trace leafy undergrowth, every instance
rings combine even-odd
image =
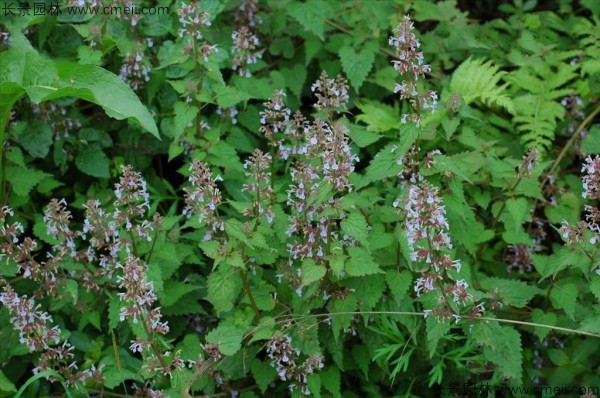
[[[454,2],[250,0],[136,3],[138,14],[125,11],[127,1],[68,0],[52,12],[19,4],[2,18],[0,69],[0,290],[0,397],[84,396],[105,397],[256,397],[261,396],[372,397],[489,394],[504,396],[600,395],[600,125],[600,49],[599,3],[587,0],[538,5],[536,1],[462,9]]]

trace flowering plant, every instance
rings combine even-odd
[[[559,383],[582,396],[597,395],[600,336],[600,169],[598,9],[591,1],[567,1],[549,5],[531,1],[487,7],[426,0],[399,2],[225,0],[139,2],[133,15],[117,11],[132,4],[127,1],[63,1],[61,16],[8,15],[1,23],[0,74],[0,397],[76,396],[113,397],[403,396],[438,396],[457,385],[484,384],[506,395]]]

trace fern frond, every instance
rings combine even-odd
[[[498,85],[499,81],[506,72],[499,71],[499,67],[493,65],[491,61],[486,62],[482,59],[474,60],[469,58],[458,67],[453,74],[451,82],[451,90],[460,94],[467,105],[476,100],[478,100],[488,105],[496,105],[502,107],[512,114],[515,113],[514,106],[510,98],[506,93],[506,88],[509,84]]]
[[[527,68],[522,68],[508,75],[507,80],[511,82],[514,87],[519,87],[527,93],[516,96],[515,101],[517,113],[513,120],[517,123],[517,129],[521,135],[521,140],[527,148],[536,147],[542,151],[550,148],[554,140],[557,122],[565,117],[565,108],[557,101],[570,94],[571,88],[565,87],[576,75],[576,67],[565,64],[560,64],[553,67],[549,67],[539,70],[535,73]]]

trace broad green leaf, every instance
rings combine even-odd
[[[193,291],[199,287],[190,284],[169,279],[165,281],[162,295],[159,298],[161,305],[168,307],[174,304],[183,296]]]
[[[288,4],[286,8],[287,13],[291,16],[303,26],[305,30],[312,32],[322,40],[324,39],[325,20],[333,15],[333,10],[330,2],[323,0],[308,0],[306,3],[294,2]]]
[[[36,120],[32,123],[28,124],[24,132],[18,135],[17,139],[21,145],[29,154],[35,158],[44,158],[48,155],[50,147],[53,142],[53,134],[49,125],[41,120]]]
[[[317,264],[311,259],[306,259],[303,263],[301,269],[301,278],[302,286],[307,286],[313,283],[321,280],[328,270],[323,265]]]
[[[365,48],[359,52],[355,52],[353,48],[349,46],[345,46],[340,49],[339,54],[343,69],[353,88],[358,91],[371,70],[375,58],[374,51],[369,48]]]
[[[583,152],[590,154],[600,154],[600,126],[594,125],[590,130],[586,136],[582,139],[581,148]]]
[[[451,321],[447,319],[439,321],[432,316],[429,316],[426,320],[427,341],[427,345],[429,353],[429,358],[433,358],[436,353],[439,342],[441,338],[447,336],[452,326]]]
[[[476,342],[484,345],[484,358],[496,364],[497,368],[496,372],[501,377],[508,377],[516,383],[520,383],[522,375],[522,355],[521,338],[519,332],[509,326],[501,326],[496,322],[491,321],[489,322],[477,322],[472,329],[472,335]]]
[[[577,299],[578,291],[577,286],[571,282],[567,282],[559,281],[553,288],[550,293],[550,300],[553,306],[560,309],[563,309],[568,316],[572,319],[574,319],[575,311],[575,306]]]
[[[328,391],[336,398],[341,398],[340,386],[341,382],[340,372],[338,368],[333,366],[328,366],[320,372],[321,379],[321,383],[324,389]]]
[[[531,322],[546,325],[552,326],[556,325],[557,317],[555,313],[551,312],[546,313],[540,309],[536,308],[531,312]],[[536,327],[535,330],[536,335],[539,337],[540,341],[544,339],[551,331],[551,329],[542,327]]]
[[[210,274],[207,281],[208,294],[207,298],[213,305],[217,312],[226,312],[232,309],[235,301],[241,292],[242,284],[241,278],[237,270],[231,268],[226,266],[222,266]]]
[[[5,392],[16,392],[17,390],[15,386],[5,375],[1,370],[0,372],[0,391]]]
[[[99,148],[95,147],[88,147],[88,148],[80,152],[76,158],[75,163],[78,169],[84,173],[97,178],[110,178],[109,167],[109,160],[105,153]]]
[[[209,343],[213,343],[217,344],[218,349],[223,355],[231,356],[241,349],[241,345],[244,333],[244,330],[231,325],[225,325],[221,324],[207,335],[206,340]]]
[[[275,368],[268,363],[268,361],[264,361],[256,358],[252,361],[252,363],[250,367],[253,377],[262,393],[264,394],[272,382],[277,378],[277,374]]]
[[[254,96],[248,93],[241,90],[235,87],[227,86],[216,86],[215,89],[215,93],[217,96],[217,104],[222,107],[226,108],[234,106],[241,102],[246,101]]]
[[[389,288],[395,301],[399,303],[407,299],[408,298],[407,294],[412,283],[412,276],[410,272],[406,270],[399,272],[396,270],[388,270],[386,274],[386,280]]]
[[[349,235],[365,246],[369,245],[368,244],[369,227],[365,218],[359,211],[355,211],[350,213],[348,217],[341,222],[341,226],[342,232]]]
[[[82,65],[67,61],[52,61],[39,54],[23,35],[15,35],[13,46],[0,57],[0,77],[2,93],[0,97],[0,116],[9,112],[12,105],[19,97],[26,93],[34,103],[38,103],[64,97],[76,97],[100,105],[109,116],[118,120],[129,119],[137,124],[158,138],[159,134],[152,116],[136,95],[124,81],[114,74],[100,67],[93,65]]]
[[[496,293],[498,297],[502,300],[505,305],[520,308],[525,307],[530,300],[536,295],[543,293],[543,290],[519,280],[514,280],[498,278],[486,278],[480,281],[480,286],[485,290]]]
[[[352,247],[348,249],[350,257],[345,266],[346,273],[350,276],[362,276],[374,274],[382,272],[378,265],[367,251],[366,249],[359,247]]]
[[[356,104],[357,106],[363,113],[356,115],[356,121],[365,123],[367,125],[366,130],[377,133],[383,133],[392,130],[398,131],[402,125],[400,115],[398,110],[388,105],[378,102],[364,101]]]
[[[40,182],[45,178],[50,176],[50,175],[41,171],[30,168],[26,168],[10,166],[6,166],[6,179],[12,186],[13,190],[17,195],[24,196],[28,196],[30,191]]]
[[[542,279],[552,276],[554,278],[561,271],[566,269],[570,266],[582,266],[591,264],[591,260],[583,254],[577,253],[566,247],[561,247],[557,252],[549,256],[537,254],[533,254],[532,257],[533,263],[536,269],[541,275]]]

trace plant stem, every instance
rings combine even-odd
[[[254,311],[256,315],[259,320],[261,319],[261,315],[258,307],[253,296],[248,283],[246,274],[243,269],[239,269],[239,272],[241,276],[244,290],[249,299]]]

